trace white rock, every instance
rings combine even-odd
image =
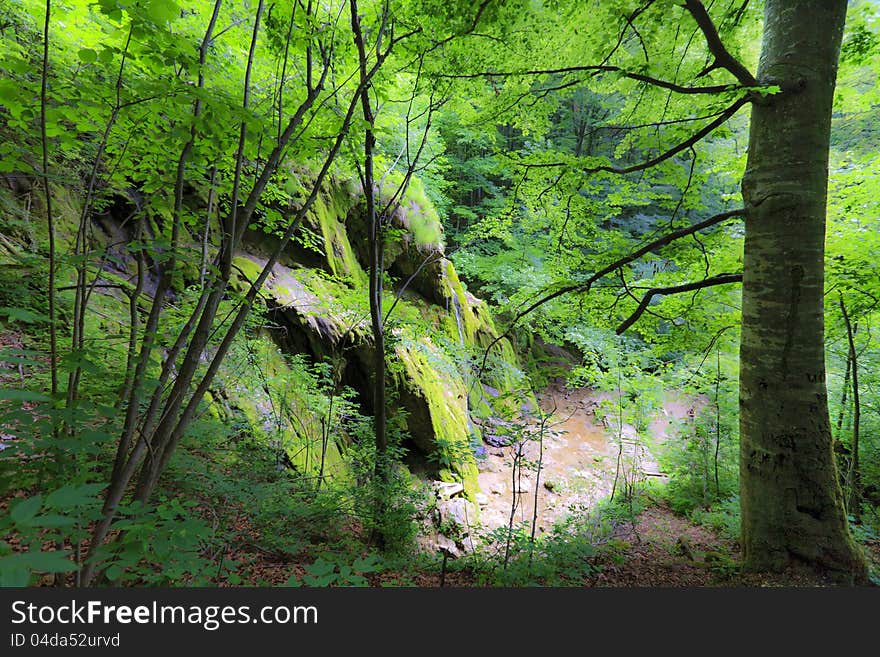
[[[455,542],[451,539],[441,534],[437,536],[436,547],[436,552],[445,552],[451,557],[456,558],[462,555]]]
[[[449,499],[463,492],[464,488],[463,484],[459,482],[449,482],[435,481],[434,486],[437,496],[441,499]]]
[[[477,512],[473,504],[465,498],[460,497],[441,501],[438,505],[441,526],[448,524],[461,529],[468,530],[471,525],[477,524]]]

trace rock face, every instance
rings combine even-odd
[[[468,534],[476,523],[477,513],[475,505],[465,498],[456,497],[451,499],[442,501],[438,504],[438,509],[441,527],[449,528],[448,530],[463,534]]]
[[[522,376],[513,349],[506,339],[498,341],[477,379],[474,364],[498,334],[487,306],[468,292],[445,254],[441,219],[418,181],[414,179],[393,214],[385,250],[387,311],[399,296],[387,327],[387,375],[393,426],[401,427],[409,439],[403,446],[426,460],[426,476],[462,486],[464,496],[473,503],[478,492],[476,455],[484,451],[480,426],[516,407],[514,392]],[[257,338],[262,374],[280,379],[298,376],[287,356],[303,354],[316,363],[329,358],[341,384],[357,391],[362,412],[371,413],[372,345],[367,290],[367,231],[361,190],[350,184],[334,180],[319,194],[298,235],[274,267],[262,291],[271,328]],[[312,399],[273,399],[270,384],[240,381],[233,365],[225,365],[207,398],[207,411],[275,446],[282,461],[310,474],[328,476],[344,468],[344,445],[328,444]],[[138,198],[118,193],[104,213],[95,219],[95,236],[109,251],[103,267],[108,277],[131,278],[137,266],[125,244],[133,239],[132,227],[123,220],[137,207]],[[245,233],[240,252],[235,256],[233,285],[241,287],[257,277],[278,241],[267,221],[257,218]],[[125,336],[127,316],[117,314],[128,300],[110,288],[98,291],[90,305],[97,308],[103,302],[114,307],[87,329]],[[71,243],[80,209],[65,187],[53,189],[60,246]],[[200,270],[183,259],[168,298],[175,299],[199,280]],[[0,264],[17,267],[15,243],[0,234]],[[301,198],[272,199],[272,217],[294,211]],[[379,194],[381,208],[388,204],[400,181],[388,176]],[[143,293],[150,295],[157,287],[154,273],[148,273]],[[297,421],[280,421],[278,407],[283,406]],[[0,204],[15,203],[15,186],[11,198],[0,189]],[[161,232],[154,221],[145,228],[151,237]],[[192,209],[200,208],[201,198],[184,199]],[[186,246],[200,254],[201,240]]]
[[[466,361],[498,336],[487,306],[465,290],[451,262],[445,258],[441,225],[436,212],[418,184],[412,185],[393,217],[384,265],[396,287],[384,293],[389,305],[397,296],[401,297],[388,325],[388,383],[396,411],[405,415],[405,426],[414,446],[435,470],[432,474],[443,481],[460,483],[471,501],[478,491],[475,451],[481,444],[480,430],[473,420],[508,413],[521,375],[511,344],[504,338],[493,350],[486,370],[478,381],[469,373]],[[309,240],[289,250],[267,280],[263,291],[272,323],[282,326],[276,337],[284,350],[307,354],[317,361],[328,357],[342,364],[342,382],[358,391],[364,410],[371,412],[372,346],[365,267],[367,260],[366,224],[358,191],[336,183],[322,195],[305,221]],[[242,282],[255,279],[265,263],[272,237],[252,230],[235,262]]]
[[[390,219],[391,230],[384,246],[384,269],[401,283],[408,282],[407,288],[431,303],[440,306],[448,306],[449,293],[446,277],[446,263],[442,224],[434,207],[416,178],[411,181],[405,196],[398,205],[392,197],[400,182],[392,176],[377,191],[381,207],[397,206]],[[357,203],[345,217],[345,226],[359,262],[365,265],[368,261],[368,223],[363,218],[361,205]]]

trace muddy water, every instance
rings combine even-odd
[[[507,525],[513,511],[514,523],[532,522],[536,501],[538,531],[548,531],[555,521],[576,508],[593,506],[599,499],[610,495],[616,459],[616,451],[603,425],[596,420],[594,410],[599,398],[595,392],[587,389],[566,390],[560,382],[544,391],[539,400],[544,411],[554,413],[541,436],[538,426],[531,429],[532,439],[522,444],[522,459],[526,462],[514,480],[513,466],[518,447],[489,448],[487,458],[480,464],[479,485],[489,500],[480,513],[483,526],[488,530]]]
[[[544,411],[553,414],[542,434],[537,426],[531,429],[532,440],[524,441],[521,447],[487,448],[488,456],[480,464],[479,484],[486,497],[480,511],[484,532],[507,525],[513,512],[514,523],[532,523],[537,503],[537,532],[549,531],[555,522],[572,512],[591,508],[600,500],[611,495],[619,459],[621,472],[618,485],[623,478],[663,477],[656,462],[633,427],[625,424],[620,431],[615,425],[607,428],[596,418],[595,409],[602,400],[611,399],[612,395],[585,388],[568,390],[562,381],[557,381],[545,390],[539,400]],[[658,444],[672,437],[678,424],[687,421],[694,403],[686,400],[670,398],[650,424],[651,442]],[[521,448],[523,466],[515,480],[513,466],[517,450]]]

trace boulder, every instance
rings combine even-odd
[[[434,481],[433,486],[436,494],[439,499],[449,499],[463,492],[464,488],[463,484],[456,482],[452,482]]]
[[[438,509],[441,527],[455,530],[462,534],[468,533],[472,527],[478,524],[478,511],[472,502],[462,497],[457,497],[447,500],[443,500],[438,503]]]

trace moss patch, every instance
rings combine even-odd
[[[317,197],[309,213],[311,223],[320,231],[323,242],[323,250],[330,273],[340,278],[349,278],[356,286],[366,283],[367,277],[356,256],[349,239],[344,223],[345,218],[353,202],[346,189],[336,187],[333,191],[322,194]]]
[[[284,450],[294,468],[303,475],[314,477],[320,472],[323,447],[321,417],[314,405],[313,391],[309,391],[300,371],[293,370],[268,336],[261,336],[250,344],[251,367],[244,369],[238,366],[224,372],[221,381],[226,399],[239,421],[244,423],[248,432],[269,444]],[[349,475],[339,444],[332,440],[328,440],[324,454],[324,475],[329,480]],[[241,376],[244,370],[249,376]]]
[[[467,346],[475,346],[478,331],[480,327],[480,321],[475,314],[470,301],[462,283],[459,278],[452,262],[444,259],[444,271],[445,295],[448,301],[450,316],[455,324],[456,332],[451,336],[457,339],[461,337]],[[461,324],[460,329],[456,318],[457,314]],[[491,328],[494,332],[494,323]]]
[[[441,221],[435,207],[428,197],[421,181],[414,177],[410,180],[405,196],[400,202],[395,217],[395,224],[408,232],[407,241],[412,243],[420,250],[443,249],[443,230]],[[403,180],[403,175],[395,171],[386,176],[382,190],[382,202],[383,206],[391,203],[393,194],[398,190]]]
[[[453,364],[427,337],[409,339],[405,337],[395,346],[395,353],[403,367],[405,378],[402,383],[411,394],[426,404],[428,418],[410,408],[409,424],[426,421],[430,422],[433,434],[433,445],[419,444],[418,437],[430,433],[415,427],[409,427],[422,450],[434,454],[438,461],[441,480],[458,481],[464,484],[466,494],[473,499],[478,490],[476,461],[470,447],[471,437],[466,398],[467,390],[464,382]]]

